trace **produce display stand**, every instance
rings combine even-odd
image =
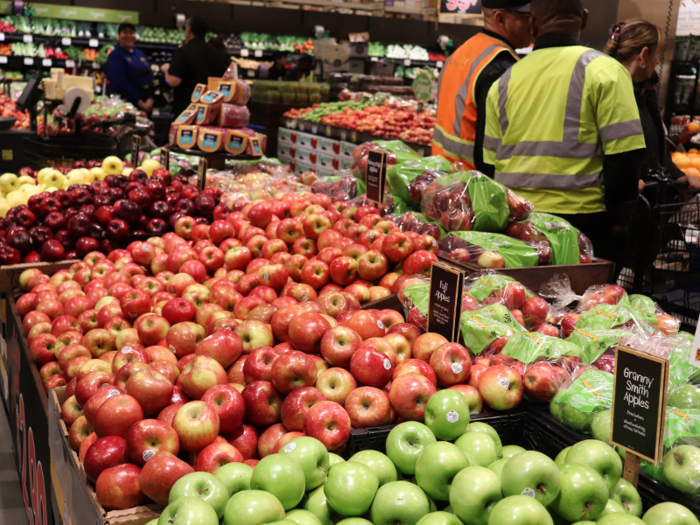
[[[392,294],[376,301],[371,302],[366,304],[362,306],[361,310],[387,310],[394,310],[403,314],[403,306],[398,298],[398,294]]]
[[[534,448],[552,457],[561,450],[583,440],[591,439],[591,437],[578,432],[564,425],[547,411],[532,412],[530,418],[534,423],[533,435],[536,439],[536,443],[542,442],[545,448],[541,449],[536,446]],[[663,502],[674,502],[686,506],[695,516],[700,516],[700,500],[685,495],[663,484],[644,473],[640,471],[638,491],[644,503],[644,510]]]
[[[65,398],[65,387],[58,387],[50,390],[50,400],[47,441],[57,474],[57,482],[64,497],[63,513],[68,515],[71,523],[75,525],[142,525],[158,517],[163,508],[156,504],[139,506],[128,509],[116,511],[107,511],[101,506],[93,489],[88,484],[84,468],[80,462],[77,454],[70,446],[68,442],[68,429],[61,417],[61,408]]]
[[[235,155],[224,152],[218,152],[210,153],[204,152],[198,149],[183,149],[172,145],[167,148],[172,153],[178,153],[184,155],[202,157],[207,160],[207,168],[210,169],[222,170],[226,169],[226,160],[236,160],[240,161],[253,160],[259,158],[243,154],[239,155]]]
[[[266,103],[250,100],[247,105],[250,111],[250,123],[254,125],[264,127],[266,131],[267,141],[267,147],[269,151],[277,151],[278,137],[278,128],[282,125],[281,123],[285,118],[283,114],[293,108],[307,107],[309,104],[296,104]]]
[[[594,258],[590,264],[554,265],[516,268],[499,268],[497,272],[511,277],[538,294],[543,286],[551,280],[554,275],[566,275],[569,279],[573,291],[580,295],[591,286],[600,284],[611,283],[615,263],[602,259]],[[440,255],[440,260],[462,269],[470,273],[482,273],[489,270],[473,262],[459,262],[444,256]]]

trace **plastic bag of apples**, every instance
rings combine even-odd
[[[585,235],[563,219],[551,214],[536,212],[524,221],[510,221],[506,227],[503,233],[513,238],[532,243],[548,243],[552,253],[552,264],[557,265],[569,264],[590,263],[594,255],[592,243]]]
[[[547,242],[526,243],[501,234],[470,231],[453,232],[440,241],[440,251],[443,256],[458,262],[464,263],[472,261],[485,268],[491,269],[542,266],[550,264],[551,260],[551,248]]]
[[[550,412],[565,425],[577,431],[590,435],[597,414],[608,410],[612,407],[613,387],[613,374],[590,367],[581,367],[572,370],[570,379],[565,382],[550,404]]]

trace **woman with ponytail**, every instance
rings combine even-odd
[[[688,181],[689,186],[687,191],[696,192],[700,190],[700,179],[693,177],[686,177],[673,163],[666,146],[666,131],[662,122],[658,101],[658,76],[654,71],[659,62],[658,56],[664,52],[665,38],[660,29],[652,23],[640,20],[633,20],[611,26],[609,33],[610,38],[604,52],[622,63],[631,75],[634,82],[635,94],[643,129],[646,146],[645,154],[642,164],[642,178],[647,181],[655,174],[665,174],[676,180]],[[642,183],[640,189],[644,188]]]

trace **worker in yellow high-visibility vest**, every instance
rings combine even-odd
[[[515,65],[490,89],[487,101],[487,118],[484,143],[485,162],[495,166],[495,179],[532,201],[538,211],[560,215],[591,238],[597,256],[616,262],[619,270],[625,255],[628,228],[635,210],[645,141],[630,74],[621,64],[602,53],[584,46],[578,39],[588,20],[588,11],[583,9],[581,0],[532,0],[531,7],[533,35],[536,39],[533,52]]]
[[[531,44],[529,0],[483,0],[484,30],[466,41],[448,59],[440,75],[438,86],[438,107],[431,154],[444,156],[452,162],[460,161],[469,169],[476,169],[492,175],[492,167],[483,163],[483,143],[486,99],[490,87],[519,59],[514,50]]]

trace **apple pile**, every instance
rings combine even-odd
[[[128,233],[161,234],[173,229],[175,222],[183,215],[194,217],[197,222],[206,224],[228,213],[228,208],[218,205],[222,191],[210,186],[201,192],[181,175],[171,177],[167,170],[155,168],[150,175],[142,169],[130,170],[129,175],[105,174],[102,168],[91,168],[103,172],[91,184],[77,183],[65,186],[64,175],[55,170],[39,175],[40,185],[32,188],[40,188],[46,184],[56,184],[40,192],[31,194],[26,202],[7,210],[0,226],[0,261],[2,265],[81,258],[98,249],[106,255],[123,243]],[[75,168],[66,180],[74,183],[73,174],[83,177],[82,168]],[[3,182],[2,178],[15,175],[6,174],[0,177],[0,188]]]

